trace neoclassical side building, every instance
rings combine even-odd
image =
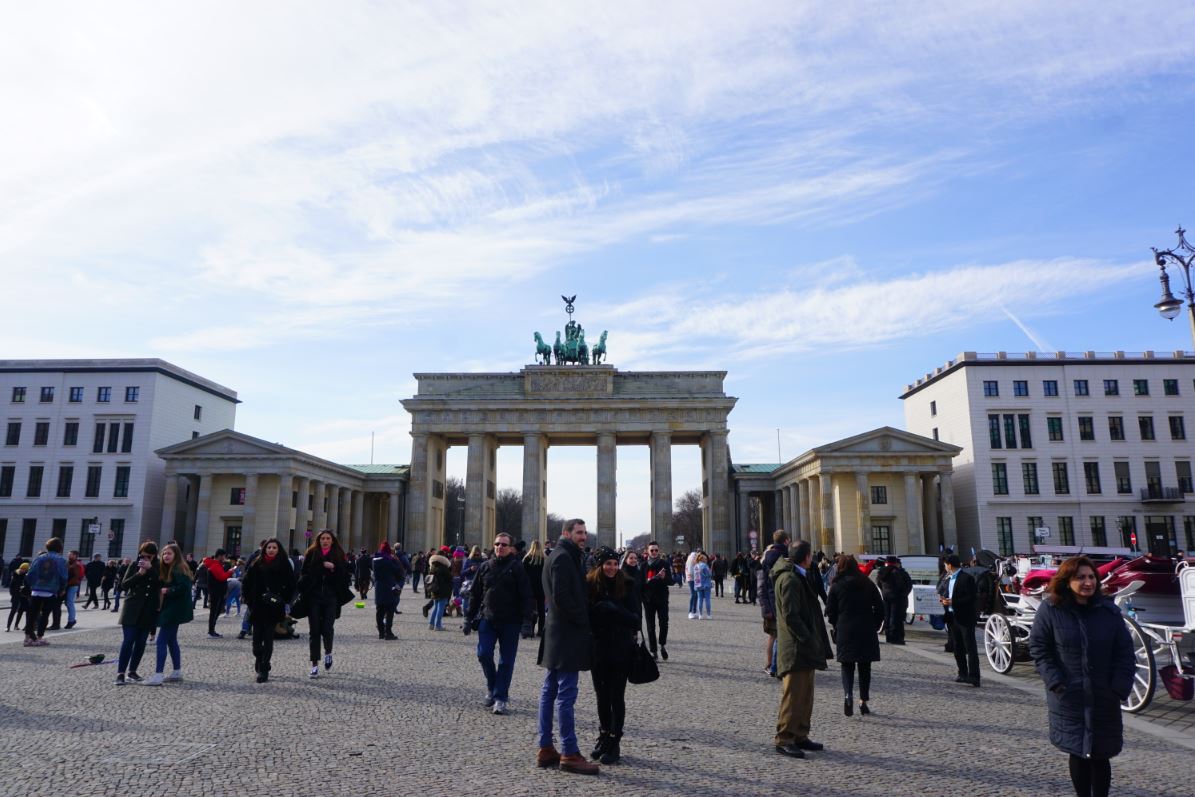
[[[917,554],[936,552],[939,545],[958,546],[958,534],[955,516],[951,461],[961,451],[960,447],[887,426],[814,448],[783,464],[735,464],[730,468],[735,500],[739,549],[767,546],[772,531],[782,527],[798,538],[808,539],[823,550],[854,553]],[[750,529],[750,500],[759,500],[762,529]]]
[[[346,547],[374,549],[381,539],[401,542],[408,467],[396,465],[343,465],[228,429],[156,450],[165,465],[165,484],[160,539],[178,538],[184,549],[202,557],[221,547],[231,552],[248,552],[262,540],[277,536],[289,549],[306,547],[313,531],[331,528]]]

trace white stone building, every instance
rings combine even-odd
[[[965,352],[908,386],[903,398],[907,430],[963,448],[954,462],[954,491],[960,547],[1026,553],[1038,539],[1034,529],[1048,530],[1044,541],[1056,545],[1128,545],[1135,532],[1139,547],[1157,552],[1195,549],[1195,507],[1192,469],[1195,447],[1187,433],[1195,419],[1195,354],[1183,352],[1014,354]]]
[[[131,555],[144,537],[160,538],[165,462],[154,453],[157,449],[235,426],[236,392],[160,359],[99,359],[95,360],[0,360],[0,400],[4,435],[0,449],[0,551],[6,561],[18,554],[30,556],[51,536],[63,538],[66,548],[113,557]],[[100,527],[96,536],[87,532],[92,525]]]

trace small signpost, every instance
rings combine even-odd
[[[98,535],[101,530],[101,526],[97,523],[92,523],[87,527],[88,534],[93,535]]]
[[[1034,535],[1037,540],[1047,540],[1050,536],[1050,528],[1046,526],[1034,527]]]

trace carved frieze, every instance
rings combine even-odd
[[[553,396],[570,397],[593,396],[607,396],[613,394],[613,369],[592,370],[585,368],[529,368],[524,371],[524,394],[529,397]]]

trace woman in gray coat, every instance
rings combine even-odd
[[[1125,623],[1116,604],[1100,593],[1097,570],[1087,557],[1075,557],[1064,561],[1047,588],[1047,600],[1043,601],[1036,614],[1029,641],[1030,653],[1046,686],[1051,742],[1069,756],[1069,771],[1077,796],[1103,797],[1109,793],[1111,776],[1110,761],[1124,746],[1120,703],[1131,693],[1137,658]]]
[[[840,555],[836,561],[836,574],[828,595],[827,618],[835,630],[836,660],[840,663],[844,697],[843,711],[846,716],[853,716],[853,691],[855,670],[858,669],[860,693],[859,708],[861,716],[870,714],[868,703],[870,696],[871,664],[880,660],[878,630],[884,619],[884,604],[878,588],[867,578],[863,576],[854,556]]]

